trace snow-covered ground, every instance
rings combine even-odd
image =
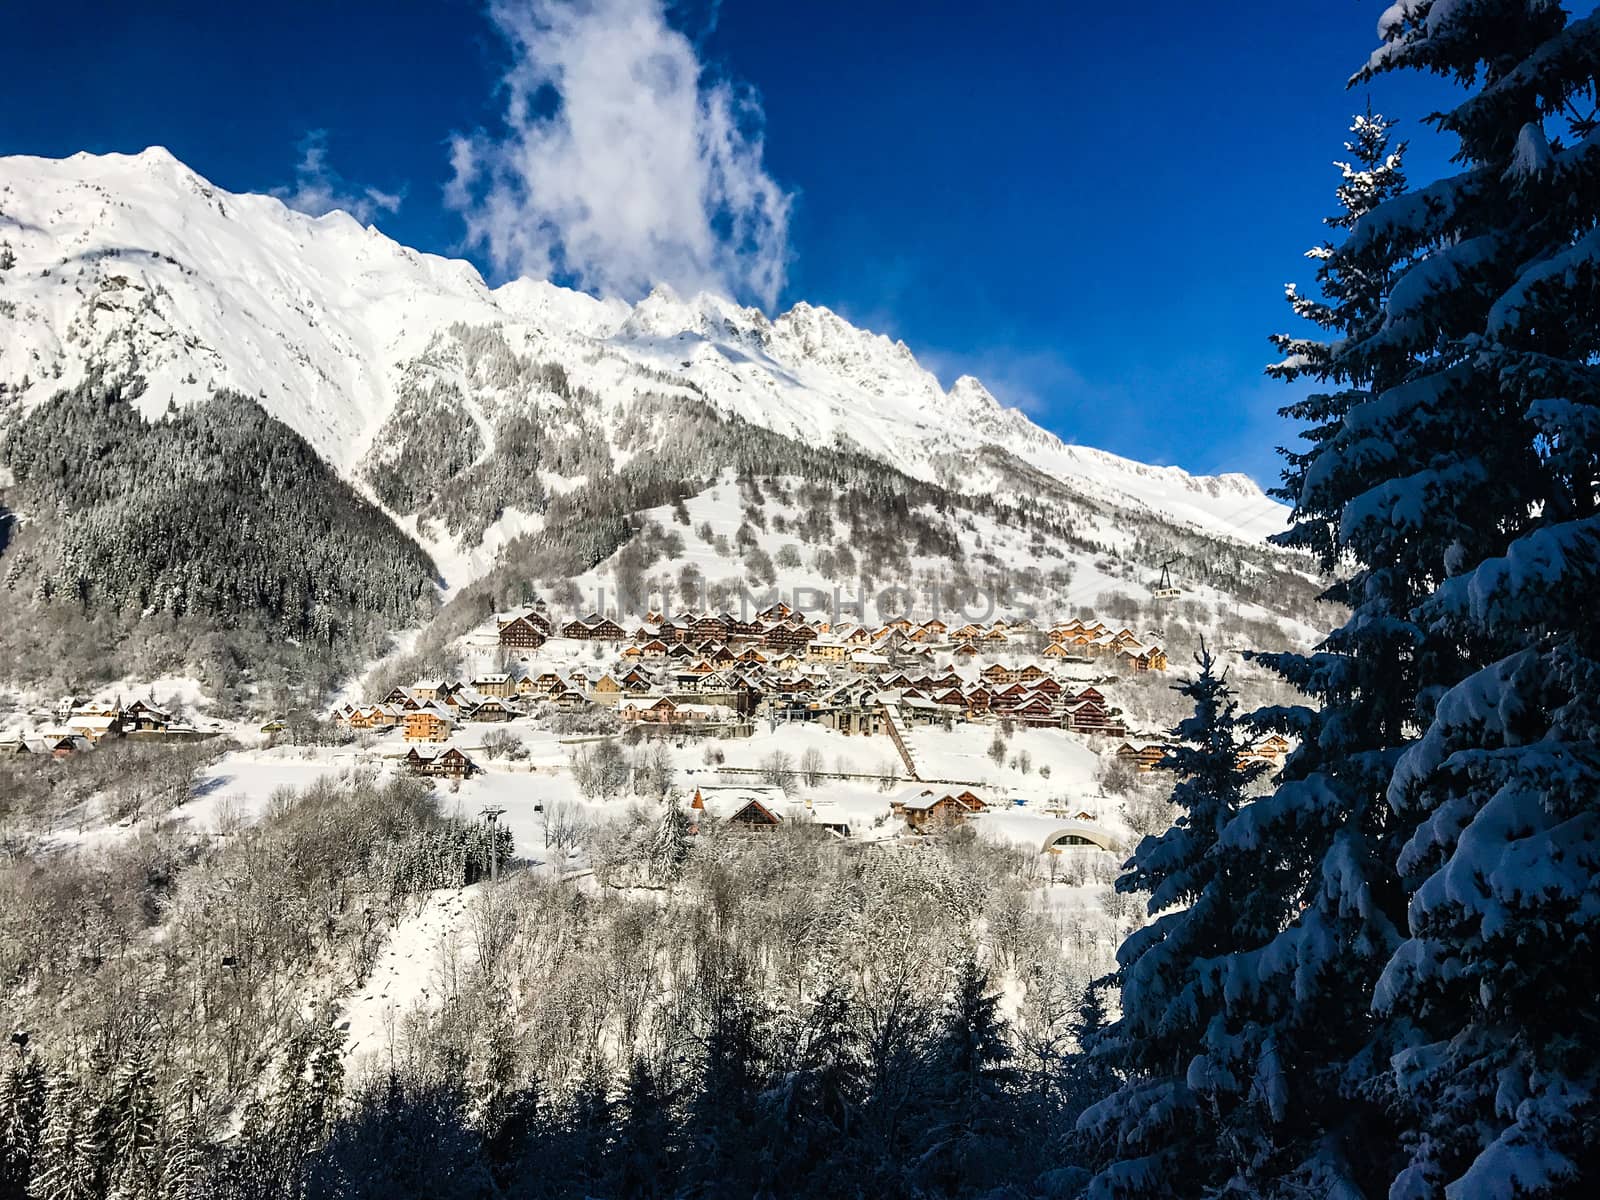
[[[761,607],[760,600],[774,590],[818,617],[832,617],[836,604],[843,619],[886,619],[903,613],[903,600],[880,613],[878,599],[890,586],[910,589],[916,615],[960,623],[1033,612],[1043,619],[1072,616],[1114,594],[1149,603],[1159,576],[1159,564],[1141,573],[1128,565],[1138,560],[1134,548],[1137,532],[1112,521],[1095,521],[1084,531],[1100,543],[1125,552],[1123,557],[1084,553],[1066,545],[1048,545],[1040,558],[1031,530],[1003,524],[985,514],[962,514],[954,526],[971,579],[982,582],[988,561],[1035,565],[1046,578],[1055,570],[1070,572],[1070,582],[1035,592],[1018,588],[1008,597],[984,595],[964,608],[945,609],[937,585],[952,580],[952,563],[942,555],[911,556],[908,569],[888,578],[875,563],[861,563],[860,569],[835,577],[817,567],[817,546],[807,545],[796,529],[809,515],[794,497],[803,481],[790,478],[791,503],[764,494],[760,509],[766,528],[747,525],[745,496],[730,473],[684,502],[686,524],[670,504],[643,511],[639,519],[681,539],[683,548],[645,570],[647,581],[668,586],[673,608],[685,607],[679,583],[687,567],[713,588],[726,588],[730,610]],[[619,552],[575,579],[580,608],[617,611]],[[1184,596],[1209,610],[1271,622],[1279,616],[1203,585],[1188,584]],[[749,582],[748,568],[736,540],[742,526],[773,565],[772,584]],[[1132,618],[1108,609],[1095,615],[1113,625]],[[1299,637],[1318,637],[1320,630],[1294,629]],[[930,510],[922,514],[933,522],[939,517]],[[864,576],[869,584],[864,597],[860,584]]]
[[[407,917],[393,928],[383,949],[362,983],[342,1000],[333,1023],[347,1033],[343,1048],[347,1071],[358,1075],[362,1070],[384,1069],[404,1034],[405,1016],[415,1010],[433,1010],[449,994],[471,951],[464,941],[475,904],[482,903],[490,885],[485,884],[456,889],[442,889],[425,897],[418,912]]]
[[[192,782],[188,801],[155,818],[163,822],[173,822],[195,835],[224,834],[260,819],[275,795],[284,792],[301,792],[322,778],[347,776],[357,770],[380,770],[386,765],[359,756],[352,749],[281,747],[233,751],[197,773]],[[139,829],[135,823],[110,823],[102,819],[54,831],[45,840],[45,848],[91,850],[131,838]]]

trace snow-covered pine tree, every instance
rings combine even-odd
[[[94,1200],[102,1193],[104,1184],[99,1167],[99,1149],[96,1145],[81,1090],[71,1075],[61,1074],[51,1080],[48,1092],[47,1114],[27,1195],[33,1200]]]
[[[662,1093],[656,1076],[647,1059],[637,1055],[632,1059],[621,1103],[613,1151],[613,1175],[615,1194],[649,1200],[673,1195],[676,1164],[673,1133],[668,1100]]]
[[[1085,988],[1069,1030],[1076,1052],[1066,1057],[1059,1086],[1065,1111],[1074,1119],[1091,1104],[1106,1096],[1116,1088],[1117,1080],[1105,1061],[1091,1052],[1109,1025],[1103,994],[1103,981],[1096,981]]]
[[[837,978],[822,988],[810,1007],[798,1067],[798,1104],[805,1109],[809,1119],[825,1129],[832,1139],[847,1139],[852,1135],[865,1088],[865,1058],[861,1036],[852,1022],[851,996],[848,985]]]
[[[503,1191],[509,1192],[510,1181],[533,1170],[536,1163],[541,1169],[547,1166],[548,1143],[553,1137],[549,1111],[540,1092],[537,1076],[531,1076],[527,1084],[509,1097],[503,1106],[503,1117],[495,1124],[482,1124],[484,1157],[490,1172]],[[485,1109],[491,1115],[494,1109]]]
[[[159,1142],[161,1113],[156,1091],[155,1073],[145,1044],[138,1041],[118,1066],[109,1098],[111,1121],[109,1156],[111,1189],[119,1196],[134,1198],[154,1197],[157,1193],[160,1176]]]
[[[1345,526],[1347,508],[1386,467],[1381,460],[1339,457],[1346,416],[1404,379],[1416,352],[1403,346],[1372,354],[1355,352],[1383,328],[1386,302],[1405,261],[1380,242],[1354,251],[1348,237],[1342,245],[1322,244],[1309,253],[1318,264],[1315,297],[1288,289],[1293,310],[1325,331],[1325,340],[1289,335],[1272,338],[1284,357],[1267,372],[1290,381],[1310,379],[1329,388],[1286,407],[1282,415],[1303,423],[1308,448],[1283,450],[1287,463],[1277,495],[1293,506],[1294,525],[1276,540],[1311,552],[1323,570],[1340,575],[1324,598],[1348,606],[1351,617],[1312,652],[1257,656],[1314,701],[1314,705],[1261,710],[1250,723],[1290,735],[1299,742],[1271,794],[1257,799],[1228,823],[1219,840],[1220,852],[1247,865],[1257,882],[1257,899],[1235,945],[1216,959],[1233,1038],[1225,1065],[1241,1101],[1226,1123],[1252,1149],[1236,1165],[1256,1195],[1297,1194],[1297,1189],[1375,1197],[1386,1189],[1396,1158],[1381,1151],[1392,1124],[1385,1083],[1393,1036],[1370,1015],[1367,999],[1404,923],[1404,897],[1395,865],[1404,830],[1385,800],[1392,764],[1417,727],[1415,707],[1426,640],[1409,617],[1435,567],[1427,548],[1406,530],[1378,522]],[[1330,228],[1348,233],[1365,215],[1404,192],[1403,147],[1391,144],[1391,122],[1369,110],[1354,119]]]
[[[563,1166],[569,1178],[577,1182],[583,1195],[596,1194],[603,1181],[604,1173],[612,1155],[615,1115],[615,1105],[611,1095],[609,1071],[604,1057],[596,1052],[585,1057],[580,1076],[566,1100],[557,1153],[564,1152]]]
[[[1020,1072],[1011,1064],[1014,1054],[996,993],[990,992],[988,972],[969,954],[958,966],[952,990],[928,1054],[926,1094],[931,1106],[923,1137],[925,1146],[917,1161],[917,1174],[939,1194],[961,1195],[998,1184],[1016,1108],[1008,1102],[1020,1083]]]
[[[688,817],[675,795],[670,795],[654,830],[650,848],[649,867],[652,880],[660,884],[670,884],[680,877],[690,853]]]
[[[768,1011],[747,1000],[736,987],[719,984],[719,992],[708,997],[703,1053],[685,1116],[690,1136],[684,1159],[684,1187],[691,1195],[700,1192],[725,1195],[761,1194],[761,1166],[754,1148],[753,1117],[762,1112],[762,1094],[767,1077],[768,1051],[765,1034]]]
[[[1579,1197],[1600,1187],[1600,820],[1600,669],[1594,613],[1600,609],[1600,123],[1595,110],[1600,13],[1575,20],[1554,0],[1415,0],[1390,7],[1366,75],[1402,68],[1429,70],[1476,90],[1433,123],[1458,139],[1459,173],[1380,206],[1354,227],[1351,253],[1375,246],[1419,260],[1394,286],[1383,327],[1355,353],[1422,358],[1403,383],[1351,411],[1332,447],[1338,464],[1365,461],[1381,467],[1367,492],[1350,503],[1344,526],[1391,525],[1434,555],[1433,589],[1415,609],[1437,652],[1421,659],[1422,738],[1399,759],[1388,794],[1391,806],[1417,829],[1398,859],[1410,890],[1409,937],[1394,954],[1374,994],[1378,1012],[1419,1029],[1397,1061],[1396,1080],[1413,1119],[1407,1164],[1390,1196]]]
[[[202,1099],[200,1076],[196,1074],[183,1077],[169,1089],[165,1109],[162,1143],[161,1200],[204,1200],[210,1190],[207,1174],[207,1160],[210,1144]]]
[[[271,1100],[271,1124],[274,1137],[279,1141],[289,1170],[294,1173],[327,1137],[335,1119],[344,1081],[341,1054],[344,1034],[331,1025],[307,1024],[289,1037],[277,1086]]]
[[[25,1194],[36,1161],[47,1109],[46,1073],[37,1055],[23,1049],[14,1055],[0,1079],[0,1196],[20,1196]]]
[[[1228,1062],[1237,1034],[1229,1028],[1218,963],[1243,946],[1240,931],[1252,923],[1253,863],[1219,852],[1219,841],[1263,767],[1240,761],[1247,744],[1232,691],[1205,648],[1195,657],[1201,671],[1178,689],[1195,704],[1193,713],[1176,726],[1166,764],[1179,777],[1171,798],[1182,814],[1168,832],[1143,838],[1117,882],[1118,892],[1147,893],[1152,922],[1123,941],[1113,979],[1121,992],[1121,1015],[1089,1050],[1124,1083],[1081,1115],[1077,1127],[1099,1169],[1089,1188],[1094,1200],[1196,1196],[1221,1187],[1259,1152],[1231,1122],[1249,1089],[1250,1079],[1229,1076]]]
[[[859,1145],[860,1115],[866,1092],[866,1056],[848,983],[830,975],[807,1003],[803,1019],[793,1028],[794,1040],[785,1044],[773,1086],[763,1098],[763,1130],[771,1134],[772,1177],[784,1182],[793,1194],[822,1195],[846,1194],[862,1180],[863,1163],[846,1148]]]

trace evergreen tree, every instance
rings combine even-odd
[[[1074,1120],[1089,1106],[1111,1093],[1117,1085],[1117,1078],[1103,1057],[1092,1052],[1104,1034],[1109,1023],[1103,997],[1103,983],[1098,982],[1085,989],[1070,1031],[1076,1051],[1065,1060],[1061,1088],[1066,1113]]]
[[[289,1040],[279,1081],[271,1102],[271,1122],[291,1174],[297,1173],[302,1163],[326,1139],[333,1125],[343,1087],[342,1032],[329,1025],[309,1025],[296,1032]]]
[[[1395,1082],[1410,1117],[1409,1161],[1390,1190],[1395,1197],[1450,1195],[1585,1196],[1600,1186],[1600,969],[1593,948],[1600,916],[1600,668],[1593,615],[1600,603],[1600,248],[1600,184],[1594,63],[1600,55],[1600,17],[1575,20],[1551,0],[1416,1],[1389,9],[1367,75],[1395,69],[1424,69],[1476,90],[1432,123],[1457,139],[1459,173],[1380,206],[1352,231],[1352,255],[1376,246],[1417,260],[1392,289],[1383,327],[1351,352],[1375,360],[1408,353],[1418,360],[1403,382],[1350,411],[1332,445],[1332,470],[1366,473],[1368,488],[1348,505],[1345,528],[1385,524],[1411,539],[1430,570],[1414,615],[1435,650],[1421,659],[1418,684],[1421,736],[1397,761],[1387,799],[1413,832],[1397,860],[1409,893],[1408,937],[1395,951],[1374,993],[1375,1008],[1410,1041],[1396,1059]]]
[[[130,1200],[156,1196],[159,1183],[159,1140],[161,1117],[153,1068],[144,1042],[139,1040],[118,1068],[109,1098],[110,1120],[109,1161],[111,1186],[115,1193]]]
[[[1257,1195],[1298,1194],[1301,1188],[1375,1196],[1386,1184],[1394,1159],[1381,1152],[1393,1100],[1383,1075],[1395,1036],[1372,1019],[1366,999],[1398,936],[1405,905],[1396,865],[1404,830],[1385,801],[1390,769],[1415,727],[1418,680],[1430,646],[1409,615],[1432,569],[1411,533],[1380,522],[1346,527],[1348,506],[1371,484],[1364,462],[1339,463],[1346,416],[1404,378],[1415,354],[1405,347],[1357,351],[1384,328],[1386,305],[1407,259],[1383,243],[1356,248],[1348,235],[1366,216],[1404,192],[1403,147],[1391,144],[1392,123],[1370,110],[1354,118],[1331,228],[1347,234],[1344,244],[1316,247],[1318,296],[1288,293],[1294,311],[1326,331],[1326,341],[1280,334],[1272,340],[1286,356],[1268,372],[1286,380],[1310,379],[1334,387],[1286,407],[1283,415],[1302,422],[1308,450],[1283,450],[1287,463],[1277,495],[1293,505],[1294,523],[1277,541],[1310,551],[1325,572],[1347,571],[1323,595],[1350,608],[1351,617],[1312,653],[1256,656],[1317,703],[1253,713],[1252,724],[1291,735],[1299,743],[1272,791],[1229,820],[1217,852],[1250,865],[1257,899],[1215,965],[1226,1000],[1227,1055],[1206,1064],[1228,1083],[1232,1106],[1213,1104],[1237,1176]]]
[[[207,1165],[209,1141],[200,1095],[199,1076],[187,1076],[170,1089],[165,1108],[164,1132],[160,1175],[162,1200],[206,1200],[210,1193]]]
[[[667,1105],[650,1064],[642,1056],[635,1056],[630,1065],[629,1074],[621,1104],[613,1153],[614,1194],[644,1200],[655,1200],[675,1194],[675,1163],[673,1130]]]
[[[1119,892],[1148,892],[1151,923],[1128,937],[1119,950],[1114,982],[1120,987],[1122,1015],[1090,1048],[1103,1065],[1126,1080],[1117,1090],[1085,1111],[1078,1123],[1100,1168],[1091,1186],[1091,1196],[1156,1198],[1197,1195],[1225,1186],[1251,1151],[1238,1143],[1245,1133],[1228,1127],[1248,1083],[1231,1075],[1228,1064],[1238,1034],[1228,1026],[1219,962],[1241,945],[1241,933],[1253,920],[1251,865],[1220,850],[1219,841],[1263,768],[1239,762],[1246,743],[1233,694],[1204,647],[1196,657],[1201,672],[1177,689],[1194,703],[1194,713],[1177,725],[1165,764],[1179,777],[1171,800],[1182,812],[1170,830],[1142,839],[1117,882]]]
[[[218,1175],[226,1188],[226,1195],[239,1200],[269,1200],[272,1196],[295,1195],[300,1181],[299,1159],[289,1153],[284,1136],[273,1122],[267,1106],[258,1096],[245,1104],[238,1136],[229,1147]]]
[[[580,1195],[597,1195],[604,1183],[611,1157],[616,1109],[611,1096],[611,1081],[604,1057],[592,1052],[586,1056],[580,1076],[561,1106],[551,1162],[555,1169],[552,1174],[563,1180],[565,1189]]]
[[[64,1074],[51,1081],[49,1089],[46,1120],[41,1135],[38,1156],[27,1193],[32,1200],[95,1200],[104,1193],[99,1162],[100,1156],[82,1093],[75,1080]]]
[[[553,1133],[537,1080],[532,1078],[527,1086],[519,1089],[503,1102],[485,1109],[488,1115],[500,1114],[499,1120],[484,1127],[484,1154],[490,1173],[501,1190],[510,1192],[512,1180],[528,1177],[534,1170],[549,1169],[549,1143]]]
[[[341,1112],[332,1124],[327,1143],[307,1160],[304,1194],[308,1200],[346,1200],[353,1197],[428,1197],[432,1200],[467,1200],[494,1194],[481,1157],[478,1138],[465,1121],[466,1095],[453,1081],[408,1083],[392,1073],[371,1095],[363,1095],[348,1113]]]
[[[998,995],[990,992],[987,973],[970,954],[958,967],[955,985],[929,1051],[927,1094],[933,1103],[917,1174],[946,1195],[967,1194],[978,1187],[998,1181],[1010,1164],[1005,1158],[1009,1140],[1015,1133],[1016,1107],[1009,1102],[1018,1089],[1020,1074],[1012,1064],[1013,1053],[1004,1019],[998,1013]]]
[[[866,1057],[861,1037],[852,1020],[850,992],[845,984],[836,981],[826,986],[810,1004],[799,1032],[790,1067],[768,1094],[766,1107],[772,1128],[773,1176],[796,1195],[843,1195],[861,1184],[863,1155],[860,1114],[866,1091]]]
[[[685,1158],[685,1179],[689,1188],[708,1195],[732,1197],[758,1194],[764,1173],[757,1159],[762,1147],[752,1128],[752,1116],[765,1110],[761,1102],[767,1057],[762,1031],[762,1015],[743,997],[727,991],[716,998],[709,1019],[705,1048],[693,1100],[688,1107],[687,1126],[690,1148]]]
[[[650,849],[650,870],[652,879],[659,883],[672,883],[680,877],[690,852],[688,817],[675,795],[668,797],[666,806],[656,826]]]
[[[13,1197],[25,1194],[40,1151],[40,1141],[47,1113],[47,1083],[45,1070],[37,1056],[23,1049],[16,1054],[0,1080],[0,1196]]]
[[[796,1108],[837,1138],[850,1139],[865,1089],[865,1062],[861,1038],[851,1020],[850,994],[845,985],[837,982],[824,989],[812,1005],[797,1073]]]

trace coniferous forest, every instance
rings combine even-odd
[[[123,387],[92,380],[49,401],[12,426],[0,442],[0,458],[15,479],[7,501],[25,517],[6,552],[4,584],[14,618],[0,629],[0,651],[11,663],[10,677],[51,679],[78,688],[135,671],[147,676],[192,665],[196,639],[211,635],[225,663],[210,673],[224,694],[248,671],[295,681],[303,694],[370,658],[392,628],[427,615],[433,603],[432,564],[383,513],[357,495],[298,437],[248,398],[226,393],[153,422],[141,416]]]
[[[0,844],[0,1021],[0,1200],[861,1198],[1028,1200],[1583,1200],[1600,1194],[1600,22],[1546,0],[1401,0],[1382,16],[1381,46],[1351,82],[1426,72],[1454,90],[1421,132],[1453,147],[1447,173],[1419,181],[1395,118],[1366,107],[1353,118],[1323,224],[1266,373],[1294,387],[1278,497],[1293,515],[1277,542],[1315,564],[1332,632],[1305,652],[1248,652],[1294,699],[1252,708],[1214,646],[1177,666],[1183,716],[1169,732],[1159,774],[1174,819],[1138,837],[1100,901],[1116,932],[1103,953],[1086,921],[1036,906],[1042,857],[956,829],[882,849],[796,821],[760,834],[667,803],[579,830],[542,808],[548,865],[582,840],[584,870],[513,870],[520,847],[426,780],[352,769],[276,795],[261,817],[197,839],[174,820],[58,856],[36,841]],[[31,618],[0,623],[0,654],[81,675],[192,661],[195,638],[211,638],[223,689],[269,669],[322,685],[375,654],[388,631],[433,613],[432,564],[411,539],[249,399],[229,394],[146,422],[118,386],[95,381],[63,393],[8,429],[0,551]],[[586,484],[555,495],[526,477],[519,498],[551,519],[454,600],[464,631],[546,575],[577,574],[630,540],[639,508],[679,500],[709,464],[759,474],[778,455],[861,510],[862,554],[901,511],[944,508],[945,489],[893,474],[848,446],[802,446],[700,407],[646,395],[619,434],[631,457],[616,469],[595,427],[535,428],[530,412],[502,413],[498,459],[445,394],[417,389],[362,470],[396,506],[417,474],[427,484],[412,514],[480,533],[502,514],[472,481],[513,476],[518,453],[581,464]],[[472,887],[470,909],[427,980],[431,1002],[376,1033],[337,1019],[338,1001],[365,988],[391,934],[447,890]],[[102,752],[123,804],[170,813],[213,752],[202,745],[166,759],[144,748]],[[80,800],[48,763],[0,769],[0,816],[25,808],[41,830]],[[636,758],[575,721],[585,769],[672,786],[670,755]],[[474,333],[475,354],[574,399],[564,377]],[[924,552],[960,550],[941,521],[922,517]],[[1270,732],[1293,744],[1280,767],[1248,754]],[[1072,536],[1022,507],[1042,538]],[[435,456],[415,433],[464,443]],[[350,1072],[347,1041],[376,1056]]]

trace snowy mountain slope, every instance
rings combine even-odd
[[[685,300],[660,287],[632,307],[524,278],[491,290],[469,263],[414,252],[339,212],[314,220],[265,195],[236,195],[217,188],[157,147],[139,155],[0,158],[0,262],[15,260],[0,279],[0,421],[97,371],[148,381],[141,407],[151,417],[226,387],[257,397],[264,409],[302,435],[337,471],[367,486],[364,470],[389,452],[377,437],[387,421],[406,426],[419,411],[472,443],[471,461],[486,461],[513,416],[578,432],[612,426],[642,393],[699,399],[750,423],[811,443],[855,448],[910,474],[964,490],[1026,493],[1027,483],[994,469],[970,474],[958,466],[989,445],[1083,495],[1158,513],[1217,535],[1255,541],[1282,525],[1284,512],[1244,476],[1199,477],[1062,442],[967,376],[945,390],[904,344],[857,328],[827,309],[800,303],[775,319],[705,293]],[[460,330],[497,330],[510,356],[559,367],[577,400],[562,399],[459,354]],[[482,530],[472,529],[455,548],[474,571],[483,569]],[[560,471],[546,474],[547,490],[569,486]]]
[[[803,479],[770,479],[757,502],[727,473],[679,506],[661,506],[638,513],[644,535],[571,582],[584,607],[613,606],[624,589],[624,554],[632,552],[651,608],[670,610],[702,608],[759,610],[761,597],[813,595],[812,606],[832,618],[832,604],[871,620],[887,585],[907,589],[913,611],[964,621],[1023,616],[1049,620],[1055,615],[1088,613],[1163,640],[1153,627],[1185,619],[1221,644],[1243,621],[1277,625],[1274,644],[1312,645],[1323,631],[1287,612],[1305,606],[1268,602],[1249,587],[1224,588],[1199,577],[1184,577],[1182,602],[1159,599],[1123,522],[1105,514],[1086,518],[1080,534],[1113,553],[1095,555],[1067,543],[1046,544],[1042,553],[1030,529],[1005,524],[989,515],[965,513],[945,524],[931,509],[912,512],[912,519],[945,531],[936,552],[883,544],[841,529],[830,538],[802,537],[810,511],[798,498]],[[983,586],[984,577],[995,562],[1013,566],[1004,595]],[[856,548],[855,562],[838,563],[840,545]],[[696,577],[692,589],[682,587],[686,570]],[[678,543],[668,552],[664,541],[670,536]]]

